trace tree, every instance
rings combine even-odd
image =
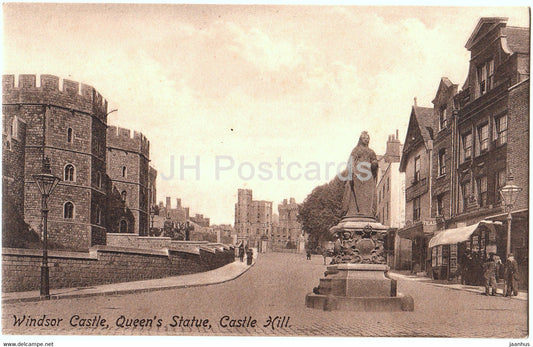
[[[316,187],[306,198],[299,208],[298,220],[302,226],[303,231],[309,235],[308,242],[308,248],[313,249],[317,248],[319,241],[327,241],[331,240],[329,229],[339,223],[342,217],[342,200],[344,189],[344,183],[337,176],[331,181],[323,185]]]

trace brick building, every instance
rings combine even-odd
[[[272,202],[268,201],[257,201],[252,199],[252,190],[248,189],[238,189],[238,200],[235,206],[235,232],[236,230],[238,240],[243,240],[253,247],[258,247],[262,236],[267,236],[272,234]]]
[[[507,27],[505,18],[481,18],[465,46],[471,53],[468,74],[461,90],[447,78],[442,78],[433,101],[434,107],[425,111],[426,116],[419,117],[418,112],[412,113],[400,170],[406,170],[406,227],[398,233],[413,240],[413,263],[416,264],[417,236],[425,236],[427,255],[419,254],[422,271],[423,258],[427,259],[425,268],[433,277],[450,278],[458,275],[459,265],[467,254],[473,255],[474,262],[483,263],[490,253],[495,253],[504,259],[506,255],[507,231],[507,213],[499,191],[506,184],[510,173],[514,176],[514,183],[523,189],[514,206],[512,214],[511,249],[518,261],[522,280],[519,284],[527,286],[528,260],[529,122],[529,28]],[[471,281],[480,283],[481,273],[470,270]],[[414,230],[418,223],[410,224],[417,217],[421,218],[423,234]],[[461,235],[461,241],[445,241],[451,234]],[[417,180],[417,167],[421,173],[420,178],[428,177],[427,184],[423,179]],[[409,166],[414,168],[415,181],[409,181],[413,170],[409,171]],[[412,161],[417,155],[421,157],[420,165]],[[424,165],[430,165],[429,173],[425,175]],[[428,152],[427,159],[423,159],[424,150]],[[423,126],[412,126],[418,121]],[[420,195],[420,204],[415,198]]]
[[[107,103],[93,87],[68,80],[60,81],[58,77],[49,75],[41,75],[38,85],[36,75],[18,75],[3,75],[3,120],[12,127],[5,131],[5,143],[10,145],[3,148],[5,180],[13,179],[24,184],[15,184],[11,193],[18,206],[23,205],[23,218],[36,232],[40,233],[41,219],[41,196],[32,175],[41,172],[42,159],[50,157],[52,172],[63,179],[49,200],[49,240],[73,249],[84,249],[97,244],[105,244],[106,227],[103,214],[106,206],[106,188],[105,184],[106,164],[105,150],[107,119]]]
[[[442,229],[459,228],[475,224],[483,220],[501,222],[494,227],[480,227],[466,243],[459,245],[459,250],[453,245],[443,253],[450,255],[442,261],[444,267],[449,263],[447,273],[441,275],[450,275],[456,268],[452,253],[459,257],[466,250],[476,253],[480,259],[485,259],[491,251],[504,259],[506,255],[507,225],[505,208],[502,204],[500,189],[505,185],[510,173],[514,176],[514,183],[523,189],[513,209],[511,252],[515,253],[523,274],[527,274],[528,239],[529,143],[529,28],[507,27],[507,18],[492,18],[481,18],[465,46],[471,53],[468,75],[461,91],[456,94],[453,100],[455,107],[449,132],[451,145],[444,150],[450,151],[451,175],[446,180],[451,182],[451,204],[441,213],[433,211],[443,218]],[[438,164],[433,171],[439,171]],[[442,206],[446,206],[445,198]],[[440,195],[434,197],[439,200]]]

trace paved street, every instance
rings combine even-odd
[[[402,279],[398,280],[398,291],[413,296],[415,303],[415,312],[372,313],[360,312],[327,312],[305,308],[305,295],[316,286],[325,269],[321,257],[316,256],[310,261],[305,260],[305,255],[271,253],[260,254],[255,266],[235,280],[220,284],[200,287],[165,290],[134,294],[12,304],[3,304],[2,319],[3,334],[37,334],[160,335],[209,335],[358,336],[414,336],[491,337],[519,338],[527,335],[527,301],[502,297],[486,297],[477,293],[448,289],[421,282]],[[37,327],[27,326],[27,317],[38,318],[62,320],[57,327]],[[19,319],[25,315],[26,319],[20,326],[14,326],[14,314]],[[83,324],[93,325],[94,321],[104,327],[78,327]],[[267,325],[269,317],[281,317],[272,324]],[[242,327],[231,327],[232,323],[238,324],[241,319]],[[70,321],[78,326],[72,328]],[[55,321],[48,320],[50,326]],[[257,321],[254,328],[253,320]]]

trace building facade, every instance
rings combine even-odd
[[[399,171],[400,160],[403,146],[399,140],[398,129],[395,134],[390,135],[387,141],[385,154],[378,157],[379,167],[379,174],[377,186],[378,203],[377,206],[377,218],[380,223],[390,227],[388,234],[389,239],[388,246],[388,263],[391,268],[400,269],[404,269],[409,268],[411,261],[411,242],[409,239],[401,238],[396,231],[405,225],[405,174]]]
[[[258,247],[262,237],[271,235],[272,231],[272,202],[268,201],[259,201],[253,200],[252,190],[248,189],[238,189],[238,200],[235,206],[235,232],[236,230],[238,240],[243,240],[253,247]]]
[[[282,204],[278,204],[279,221],[276,232],[273,229],[269,239],[271,250],[290,249],[297,249],[303,232],[300,224],[297,220],[299,206],[293,197],[288,200],[284,199]]]
[[[495,253],[505,260],[507,235],[506,207],[502,202],[500,191],[511,177],[522,190],[513,208],[512,219],[511,252],[515,253],[520,268],[522,283],[527,282],[529,181],[529,28],[510,27],[506,26],[507,18],[481,18],[465,46],[471,53],[468,75],[462,89],[455,95],[456,117],[452,148],[457,148],[453,155],[451,216],[448,220],[445,215],[446,228],[451,228],[471,225],[482,220],[501,222],[501,227],[479,231],[477,238],[479,245],[469,244],[470,250],[475,247],[481,260],[486,258],[489,253]]]
[[[500,191],[509,181],[523,189],[512,209],[510,249],[517,259],[521,275],[520,285],[527,286],[528,270],[529,138],[529,28],[507,27],[505,18],[481,18],[466,44],[471,56],[468,75],[461,90],[446,77],[442,77],[433,102],[434,108],[420,113],[413,108],[400,168],[406,172],[406,226],[399,231],[399,235],[413,240],[413,265],[419,253],[420,267],[433,277],[450,278],[466,275],[473,285],[482,283],[481,265],[491,253],[505,259],[507,252],[507,208],[504,204]],[[426,267],[422,266],[422,253],[417,251],[417,241],[423,236],[431,245],[426,250]],[[450,232],[463,235],[464,240],[451,244],[443,241]]]
[[[211,227],[210,226],[210,218],[206,217],[205,218],[203,214],[195,214],[195,216],[191,217],[190,220],[195,223],[202,227],[207,228]]]
[[[163,202],[159,202],[158,214],[160,216],[178,223],[183,223],[190,220],[190,211],[189,207],[182,206],[182,201],[180,198],[176,198],[176,207],[172,208],[171,203],[171,197],[166,197],[165,205]]]
[[[432,197],[432,159],[434,132],[432,127],[433,119],[433,109],[431,108],[417,106],[415,98],[415,104],[412,108],[406,137],[399,168],[400,172],[405,173],[405,226],[397,232],[399,236],[412,241],[412,252],[410,268],[413,272],[426,271],[428,259],[427,255],[428,243],[435,228],[435,222],[431,215]]]

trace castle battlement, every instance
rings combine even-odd
[[[107,146],[111,147],[125,150],[138,153],[144,155],[149,159],[149,146],[150,144],[147,138],[140,132],[120,127],[114,126],[108,126],[107,131]]]
[[[25,74],[17,75],[10,74],[2,76],[3,96],[3,103],[8,104],[12,103],[19,104],[38,104],[58,106],[88,113],[96,116],[106,122],[107,110],[108,103],[94,87],[81,83],[57,77],[52,75],[40,75],[39,78],[33,74]]]

